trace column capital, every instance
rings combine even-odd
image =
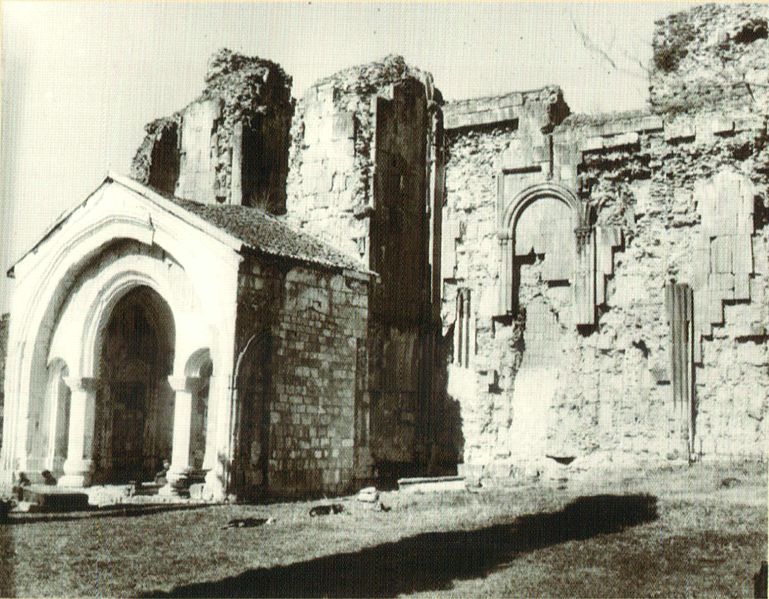
[[[171,375],[167,377],[169,384],[174,391],[188,391],[189,386],[188,383],[188,377],[175,375]]]
[[[213,381],[214,377],[203,377],[183,376],[169,375],[168,380],[169,384],[174,391],[187,392],[193,392],[198,390],[203,385],[205,380],[209,382]]]
[[[69,387],[72,392],[81,391],[95,391],[97,388],[99,383],[99,379],[94,377],[87,377],[69,376],[63,378],[65,384]]]
[[[593,231],[593,227],[589,225],[580,225],[574,229],[576,236],[578,247],[580,250],[582,246],[586,245]]]

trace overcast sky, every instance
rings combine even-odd
[[[0,275],[0,310],[7,310],[9,283],[3,273],[63,211],[82,201],[111,169],[126,174],[146,122],[184,107],[202,90],[208,56],[220,46],[277,61],[294,78],[294,97],[299,97],[312,82],[347,66],[379,59],[390,53],[402,54],[410,64],[433,73],[436,85],[448,100],[526,90],[553,83],[561,86],[572,111],[592,113],[645,107],[648,84],[644,68],[651,57],[650,43],[655,20],[688,7],[686,3],[436,3],[366,3],[286,2],[218,3],[18,2],[2,1],[2,158]]]

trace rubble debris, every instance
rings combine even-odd
[[[273,524],[275,520],[271,517],[265,518],[255,518],[251,517],[249,518],[231,519],[226,525],[221,527],[221,529],[242,528],[247,528]]]
[[[379,493],[375,487],[367,487],[360,490],[356,496],[357,501],[364,502],[373,503],[377,501],[379,497]]]
[[[345,510],[341,504],[329,504],[327,505],[323,505],[315,506],[309,510],[309,514],[311,517],[342,513]]]

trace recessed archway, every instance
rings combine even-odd
[[[100,382],[96,410],[96,424],[94,454],[96,465],[94,480],[105,482],[126,482],[130,480],[151,480],[153,476],[171,456],[173,435],[174,393],[167,381],[174,364],[175,324],[171,310],[163,298],[149,286],[139,285],[124,294],[116,303],[110,314],[100,339],[98,350],[98,377]]]
[[[520,458],[541,458],[546,454],[551,409],[563,387],[564,354],[572,326],[576,324],[574,287],[577,282],[579,253],[578,232],[585,227],[588,216],[585,208],[571,192],[556,185],[545,184],[532,186],[514,198],[506,208],[500,219],[503,229],[500,233],[502,263],[500,272],[503,289],[503,311],[523,323],[522,347],[523,354],[513,382],[511,435],[516,456]]]

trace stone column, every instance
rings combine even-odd
[[[512,313],[515,307],[513,302],[517,303],[517,298],[513,298],[512,290],[516,282],[513,261],[511,242],[510,238],[503,236],[499,236],[499,303],[497,313],[499,315],[506,315]]]
[[[180,490],[184,489],[190,473],[190,453],[193,382],[197,380],[191,377],[179,376],[169,376],[168,380],[175,393],[173,430],[173,441],[171,465],[167,474],[167,485],[160,490],[160,494],[169,495],[178,494]]]
[[[231,425],[233,417],[234,405],[236,401],[236,392],[233,388],[232,376],[229,372],[212,378],[209,389],[208,412],[208,421],[206,445],[206,456],[204,462],[206,491],[212,498],[222,500],[226,495],[227,482],[230,472],[233,442]]]
[[[99,379],[91,378],[68,377],[64,379],[71,392],[70,401],[70,415],[67,454],[67,458],[63,465],[64,474],[58,482],[59,486],[70,487],[82,487],[90,485],[93,468],[93,461],[92,457],[95,421],[96,393]]]
[[[595,299],[595,236],[591,226],[580,226],[575,229],[577,255],[576,253],[575,278],[573,287],[574,309],[574,324],[579,325],[594,325],[596,308]]]

